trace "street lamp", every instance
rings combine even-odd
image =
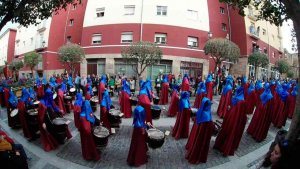
[[[212,32],[209,31],[208,34],[208,39],[211,39],[213,35]]]

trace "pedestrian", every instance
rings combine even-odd
[[[212,102],[213,98],[213,89],[214,85],[212,77],[211,73],[210,75],[209,73],[205,82],[207,92],[207,96]]]
[[[207,94],[206,87],[204,82],[200,82],[198,86],[197,93],[196,91],[196,96],[193,107],[199,109],[201,105],[202,99],[207,96]]]
[[[77,93],[76,95],[76,99],[74,103],[74,107],[73,111],[74,115],[74,120],[75,126],[78,130],[80,128],[80,124],[79,120],[80,118],[81,108],[83,105],[84,99],[83,101],[82,95],[81,93]]]
[[[110,92],[110,96],[113,97],[114,93],[113,95],[115,88],[115,79],[112,75],[108,82],[108,84]]]
[[[130,84],[130,91],[132,96],[136,95],[135,94],[135,88],[136,84],[135,86],[136,80],[136,78],[134,77],[132,77],[129,82]]]
[[[257,100],[257,98],[255,90],[254,84],[251,82],[248,88],[248,96],[246,100],[247,107],[246,109],[246,113],[248,114],[252,114],[256,105],[257,102],[256,98]]]
[[[106,86],[107,80],[105,75],[102,75],[98,86],[98,91],[99,103],[101,103],[103,94],[106,89]]]
[[[159,74],[155,80],[155,86],[157,93],[158,98],[160,96],[161,84],[161,75]]]
[[[226,84],[223,90],[220,101],[218,106],[217,113],[219,117],[224,118],[227,114],[229,110],[229,106],[231,105],[232,91],[232,87],[233,83],[230,78],[227,78],[226,80]]]
[[[108,114],[110,109],[112,105],[112,102],[109,96],[108,90],[106,88],[104,92],[103,91],[103,95],[100,105],[100,121],[103,125],[105,127],[109,130],[110,134],[111,132],[111,125],[108,119]]]

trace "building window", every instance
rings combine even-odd
[[[254,16],[253,9],[251,6],[248,6],[249,17],[250,16]]]
[[[67,36],[67,43],[71,43],[71,36]]]
[[[275,58],[275,52],[272,52],[272,57]]]
[[[102,40],[102,35],[100,34],[93,34],[92,39],[92,44],[101,44]]]
[[[97,8],[96,11],[96,16],[97,18],[102,17],[104,17],[105,10],[104,6],[103,8]]]
[[[134,15],[135,11],[135,5],[124,5],[124,15]]]
[[[188,42],[188,47],[198,47],[198,38],[196,37],[188,37],[188,41],[187,44]]]
[[[26,44],[24,40],[23,42],[23,46],[27,45]]]
[[[19,47],[19,41],[16,42],[17,47]]]
[[[121,43],[129,43],[133,42],[133,33],[131,32],[123,32],[121,35]]]
[[[167,6],[157,6],[157,15],[161,15],[166,16],[167,14]]]
[[[220,13],[223,14],[225,13],[225,9],[222,7],[220,7]]]
[[[155,43],[160,44],[166,44],[167,42],[167,34],[160,33],[156,33],[155,36]]]
[[[72,6],[72,10],[76,10],[77,8],[77,4],[73,4]]]
[[[187,18],[193,20],[198,20],[198,11],[192,10],[187,10]]]
[[[263,35],[266,35],[266,31],[267,30],[263,29]]]
[[[74,19],[70,19],[69,26],[73,26],[74,24]]]
[[[265,47],[264,49],[264,53],[267,54],[268,52],[268,51]]]
[[[227,27],[225,23],[222,23],[222,29],[223,31],[227,31]]]

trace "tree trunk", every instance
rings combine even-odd
[[[298,88],[298,94],[296,102],[296,109],[295,109],[291,124],[287,135],[287,139],[292,143],[296,141],[297,138],[299,138],[300,132],[300,101],[299,103],[300,97],[300,88]],[[294,18],[292,18],[297,41],[298,55],[298,65],[300,65],[300,52],[299,54],[300,46],[300,21],[297,19],[300,18],[300,13],[296,11],[298,11],[300,10],[300,6],[299,4],[297,5],[293,5],[292,9],[287,9],[290,10],[294,10],[290,12],[293,13]],[[300,71],[300,67],[298,67],[298,71]],[[299,80],[300,78],[300,73],[298,76]],[[291,3],[295,3],[293,2],[291,1]],[[298,3],[297,1],[294,2]]]

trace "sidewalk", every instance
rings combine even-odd
[[[73,137],[55,151],[47,152],[43,150],[39,139],[33,142],[28,142],[23,136],[22,129],[10,129],[7,124],[6,109],[1,109],[0,116],[0,124],[7,133],[10,136],[17,142],[21,143],[25,148],[26,152],[31,159],[29,163],[30,168],[35,169],[76,169],[99,168],[121,169],[132,168],[127,165],[126,161],[131,139],[132,131],[132,118],[128,119],[122,119],[122,123],[120,129],[117,129],[117,133],[109,138],[108,146],[101,152],[101,160],[95,162],[85,161],[82,157],[81,153],[80,136],[74,125],[73,118],[73,114],[69,114],[65,117],[72,121],[69,125],[69,127],[72,132]],[[228,157],[224,157],[217,151],[211,148],[213,147],[215,138],[212,138],[207,163],[204,164],[194,165],[189,164],[185,158],[185,145],[188,139],[182,139],[176,142],[173,137],[169,136],[165,139],[164,145],[159,149],[149,149],[150,158],[147,164],[138,168],[159,168],[176,169],[195,168],[200,169],[204,168],[219,169],[245,169],[249,168],[254,169],[261,160],[268,149],[275,136],[278,129],[271,127],[266,140],[260,143],[255,142],[251,137],[246,134],[243,135],[240,145],[234,156]],[[176,117],[170,118],[162,114],[160,120],[153,120],[154,126],[163,131],[170,130],[175,123]],[[219,119],[216,114],[217,107],[219,102],[220,96],[214,96],[214,103],[212,107],[213,116],[214,120]],[[117,97],[112,98],[114,105],[118,106]],[[191,97],[191,104],[193,104],[195,98]],[[290,120],[288,120],[286,126],[290,126]],[[168,106],[160,106],[165,108],[167,112]],[[99,111],[95,114],[99,116]],[[250,123],[250,117],[249,119],[247,125]],[[191,120],[190,127],[193,124]]]

